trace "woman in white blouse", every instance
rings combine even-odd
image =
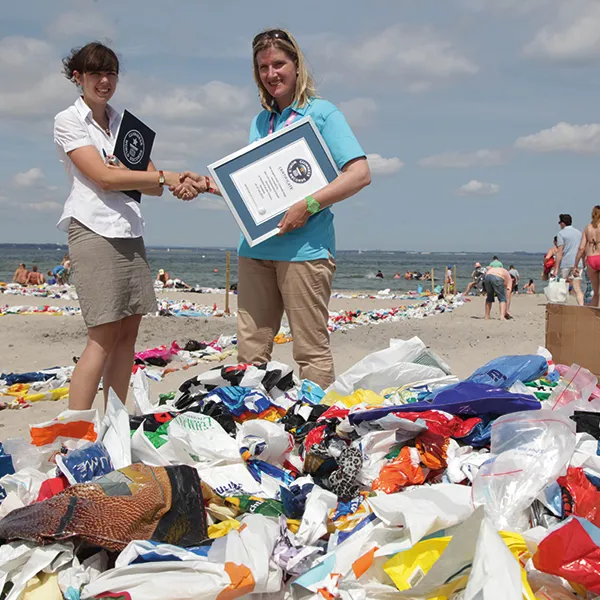
[[[178,173],[157,170],[151,162],[147,171],[132,171],[109,164],[106,159],[111,157],[122,117],[108,103],[116,91],[119,72],[119,61],[114,51],[100,43],[91,43],[73,51],[63,62],[65,76],[78,86],[81,95],[74,104],[54,117],[54,140],[72,187],[57,227],[69,235],[69,255],[72,262],[73,276],[88,334],[87,345],[76,366],[71,382],[69,408],[74,409],[90,409],[102,377],[105,400],[111,387],[125,403],[131,374],[136,339],[142,315],[156,311],[156,300],[142,236],[144,225],[139,203],[122,192],[135,189],[149,195],[161,196],[164,186],[173,186],[179,183]]]

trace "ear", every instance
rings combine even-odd
[[[82,82],[81,81],[82,76],[80,72],[76,70],[74,70],[73,73],[73,77],[77,85],[81,85]]]

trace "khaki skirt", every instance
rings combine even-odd
[[[85,324],[89,328],[117,321],[130,316],[157,312],[157,300],[154,292],[152,276],[147,260],[143,238],[106,238],[92,231],[72,217],[68,233],[69,255],[72,265],[72,273]]]

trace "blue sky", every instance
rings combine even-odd
[[[251,72],[251,38],[265,27],[287,27],[295,34],[309,61],[321,95],[342,108],[371,162],[374,180],[369,189],[335,207],[338,248],[471,251],[546,250],[557,228],[557,214],[569,211],[580,228],[588,222],[592,206],[599,202],[596,168],[600,152],[600,120],[598,116],[600,45],[600,3],[595,0],[410,0],[271,2],[175,0],[169,4],[152,0],[103,1],[29,0],[12,4],[0,22],[0,242],[65,242],[65,237],[54,227],[69,189],[52,142],[53,116],[76,99],[76,89],[60,73],[60,60],[72,47],[94,39],[108,41],[122,57],[124,72],[112,104],[135,113],[158,132],[153,159],[159,168],[204,170],[206,165],[245,145],[251,120],[260,108]],[[144,199],[147,244],[233,246],[240,233],[223,202],[206,197],[186,205],[165,194],[162,199]]]

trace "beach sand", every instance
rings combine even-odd
[[[497,304],[492,313],[494,320],[484,321],[484,298],[474,297],[453,312],[420,319],[358,327],[332,334],[332,345],[337,373],[341,374],[367,354],[388,347],[390,338],[408,339],[416,335],[450,365],[455,375],[463,379],[490,359],[503,355],[533,353],[544,343],[545,299],[543,295],[519,295],[514,298],[511,312],[515,320],[499,322]],[[0,372],[23,372],[73,364],[73,357],[80,356],[85,344],[86,330],[82,318],[41,315],[8,315],[0,318]],[[219,318],[144,317],[137,343],[138,351],[177,341],[183,346],[188,340],[211,341],[220,335],[236,333],[235,317]],[[0,440],[18,436],[28,437],[28,425],[48,421],[67,407],[67,400],[53,402],[38,402],[28,409],[0,411]],[[160,393],[176,390],[184,381],[219,364],[234,364],[237,358],[235,354],[222,363],[203,363],[184,371],[169,374],[160,382],[150,381],[150,392],[153,399]],[[330,310],[390,308],[412,303],[407,301],[354,299],[331,299]],[[161,293],[158,298],[185,299],[200,305],[224,307],[224,295],[209,294]],[[2,294],[0,304],[72,306],[77,302]],[[273,359],[293,365],[292,343],[274,347]],[[101,409],[104,401],[100,392],[94,405]],[[231,294],[231,310],[236,311],[236,296]]]

